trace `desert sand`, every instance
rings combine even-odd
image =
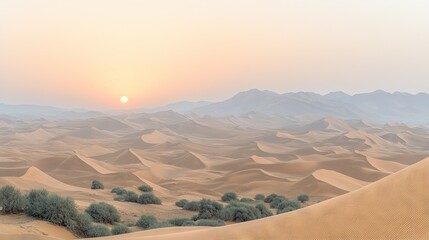
[[[311,197],[310,201],[300,210],[263,219],[239,224],[229,223],[224,227],[186,227],[138,231],[125,235],[108,237],[104,239],[429,239],[429,170],[428,129],[405,126],[383,125],[338,119],[332,117],[271,129],[263,126],[282,126],[282,118],[263,119],[255,114],[238,117],[199,117],[195,115],[182,115],[171,111],[155,113],[132,114],[72,120],[48,120],[44,119],[12,121],[0,120],[0,186],[11,184],[25,192],[31,189],[42,188],[75,199],[78,209],[83,210],[93,202],[103,201],[113,205],[120,211],[123,223],[134,223],[142,214],[155,215],[160,221],[178,217],[190,217],[196,213],[177,208],[174,203],[180,199],[198,200],[204,198],[219,200],[224,192],[234,191],[241,197],[253,198],[258,192],[267,195],[273,193],[282,194],[290,198],[305,193]],[[70,239],[75,237],[64,228],[21,215],[0,216],[0,238],[11,239]],[[156,195],[162,199],[163,205],[146,205],[114,201],[114,195],[109,191],[114,187],[121,187],[138,192],[137,187],[146,183],[152,186]],[[104,183],[105,190],[90,190],[90,184],[95,179]]]

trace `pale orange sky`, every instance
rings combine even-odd
[[[166,103],[183,100],[221,100],[237,92],[253,88],[268,89],[278,92],[311,91],[322,93],[341,90],[351,93],[383,89],[389,91],[429,92],[429,13],[429,3],[425,1],[338,0],[264,1],[238,0],[198,1],[76,0],[70,1],[48,0],[29,1],[11,0],[0,0],[0,102],[12,104],[30,103],[68,107],[107,108],[120,108],[119,98],[123,95],[130,97],[129,108],[158,106]]]

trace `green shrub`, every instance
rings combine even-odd
[[[182,199],[178,201],[174,204],[179,207],[184,208],[184,207],[188,202],[188,200],[186,199]]]
[[[152,226],[149,228],[152,229],[163,228],[170,227],[174,227],[174,225],[173,225],[168,222],[159,222],[157,223],[156,223]]]
[[[197,218],[200,219],[209,219],[213,217],[218,217],[221,210],[222,210],[223,206],[223,205],[215,201],[208,199],[202,199],[200,202],[199,212]]]
[[[286,200],[288,199],[282,196],[278,196],[274,198],[270,203],[270,208],[274,208],[277,209],[280,203],[281,203]]]
[[[97,180],[93,180],[92,182],[91,189],[104,189],[104,185],[99,181]]]
[[[283,196],[275,194],[276,193],[273,193],[271,194],[264,199],[264,202],[269,203],[270,203],[275,199],[279,197],[283,197]]]
[[[190,219],[186,218],[174,218],[176,219],[172,219],[168,221],[171,224],[175,226],[183,226],[184,223],[188,221],[190,221]]]
[[[301,208],[300,202],[297,201],[285,200],[279,204],[277,214],[293,211],[298,209]]]
[[[268,217],[268,216],[272,216],[274,214],[262,203],[260,203],[256,205],[255,208],[258,209],[261,215],[261,218]]]
[[[31,190],[27,196],[28,204],[26,211],[28,215],[33,217],[48,221],[54,224],[63,226],[67,226],[70,219],[75,219],[78,214],[78,212],[73,199],[61,197],[57,194],[49,193],[45,190]]]
[[[195,224],[196,226],[195,221],[191,220],[186,220],[188,221],[183,222],[182,226],[195,226]]]
[[[200,207],[200,202],[198,201],[192,201],[187,203],[186,203],[183,208],[184,210],[193,211],[199,211]]]
[[[92,203],[85,211],[93,218],[95,222],[104,223],[109,223],[111,224],[115,222],[119,222],[120,220],[120,216],[118,212],[115,207],[109,204],[102,202],[98,203]]]
[[[224,202],[236,201],[237,199],[237,194],[233,192],[227,192],[226,194],[225,192],[221,199]]]
[[[143,204],[161,204],[161,200],[157,197],[151,193],[145,193],[141,195],[140,195],[137,201],[138,203]]]
[[[153,188],[151,186],[147,185],[142,185],[138,187],[139,190],[143,192],[152,192],[153,190]]]
[[[4,214],[15,214],[24,211],[26,206],[26,199],[21,193],[19,189],[15,189],[13,186],[7,185],[0,189],[0,199],[1,213]]]
[[[143,227],[141,228],[148,229],[152,227],[159,222],[157,220],[154,216],[146,215],[142,215],[138,221],[136,222],[136,226]]]
[[[112,193],[116,193],[114,194],[120,195],[124,194],[128,191],[127,190],[121,187],[116,187],[112,189],[111,192]]]
[[[302,194],[298,196],[297,199],[299,201],[302,203],[304,203],[308,201],[309,201],[310,198],[309,197],[307,194]]]
[[[92,223],[92,219],[90,215],[84,212],[81,212],[77,214],[75,218],[69,219],[66,224],[66,227],[72,232],[76,235],[80,237],[87,237],[87,233]]]
[[[48,200],[47,200],[49,193],[47,190],[43,189],[38,189],[36,190],[32,190],[28,193],[26,197],[28,202],[28,205],[25,211],[27,215],[37,218],[43,218],[43,215],[46,211],[47,206],[46,205]]]
[[[90,238],[101,237],[106,236],[110,236],[111,234],[111,233],[108,227],[104,225],[100,224],[91,224],[88,229],[85,237]]]
[[[260,212],[256,207],[238,202],[231,202],[231,203],[220,211],[219,218],[225,221],[229,221],[242,222],[249,221],[261,218],[261,214]]]
[[[264,201],[265,197],[265,195],[261,194],[256,194],[254,198],[255,200],[260,201]]]
[[[115,201],[128,202],[137,202],[138,200],[138,196],[135,192],[131,191],[126,191],[126,192],[121,194],[114,198]]]
[[[204,220],[199,220],[196,222],[196,226],[209,226],[214,227],[223,226],[225,225],[224,221],[220,220],[216,220],[202,219]]]
[[[129,228],[127,226],[120,224],[116,224],[118,225],[114,225],[111,230],[112,235],[117,235],[129,233],[131,232]]]
[[[242,198],[241,197],[240,202],[247,203],[249,203],[253,201],[253,199],[249,198]]]

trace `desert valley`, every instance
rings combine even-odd
[[[93,202],[104,202],[114,206],[119,212],[121,224],[131,226],[126,239],[269,239],[288,237],[292,239],[425,239],[429,237],[429,158],[429,128],[414,127],[399,123],[381,124],[363,120],[348,120],[331,116],[319,118],[284,116],[274,116],[253,112],[239,116],[216,116],[179,113],[167,110],[150,113],[128,113],[94,116],[84,116],[68,119],[15,117],[4,114],[0,121],[0,184],[13,186],[25,193],[33,189],[44,189],[64,197],[72,197],[79,211],[85,211]],[[193,226],[163,226],[159,229],[147,230],[134,225],[142,215],[153,216],[160,222],[183,218],[192,219],[198,210],[190,211],[176,205],[179,200],[197,201],[210,199],[226,206],[227,202],[221,200],[223,193],[235,192],[243,204],[252,206],[263,203],[275,216],[243,223],[225,222],[225,227]],[[0,216],[1,239],[21,239],[28,237],[35,239],[70,239],[78,237],[66,228],[20,214]],[[120,188],[140,194],[140,185],[150,186],[155,196],[161,200],[162,204],[142,204],[117,198],[111,189]],[[300,209],[276,215],[277,209],[263,198],[255,200],[257,193],[266,197],[274,193],[292,200],[305,193],[310,199],[299,204]],[[101,182],[105,189],[90,189],[94,180]],[[124,238],[120,235],[109,239]]]

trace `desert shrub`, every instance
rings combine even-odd
[[[24,196],[21,193],[19,189],[15,189],[13,186],[7,185],[0,189],[0,199],[1,213],[4,214],[15,214],[21,212],[23,212],[26,206],[26,200]]]
[[[111,192],[112,193],[116,193],[114,194],[120,195],[124,194],[128,191],[127,190],[121,187],[116,187],[112,189]]]
[[[304,203],[308,201],[309,201],[310,198],[309,197],[307,194],[302,194],[298,196],[297,199],[299,201],[302,203]]]
[[[264,201],[265,197],[265,195],[261,194],[256,194],[254,198],[255,200],[260,201]]]
[[[75,218],[69,219],[66,224],[66,227],[72,232],[76,235],[80,237],[87,237],[87,233],[92,223],[92,219],[90,215],[84,212],[81,212],[77,214]]]
[[[110,236],[111,234],[111,233],[108,227],[104,225],[100,224],[91,224],[86,232],[86,236],[84,237],[91,238],[107,236]]]
[[[153,190],[153,188],[151,186],[147,185],[142,185],[138,187],[139,190],[143,192],[152,192]]]
[[[268,217],[268,216],[272,216],[274,214],[262,203],[260,203],[256,205],[255,208],[258,209],[261,215],[261,218]]]
[[[279,197],[281,197],[285,198],[284,196],[278,195],[274,193],[271,194],[264,199],[264,202],[269,203],[270,203],[275,199]]]
[[[231,202],[231,203],[220,211],[219,218],[225,221],[229,221],[242,222],[254,220],[262,217],[260,212],[256,207],[238,202]]]
[[[31,190],[27,196],[28,205],[26,209],[26,213],[30,216],[51,222],[52,223],[57,225],[66,226],[69,224],[69,219],[75,219],[78,214],[78,212],[73,199],[69,198],[59,197],[61,196],[51,193],[49,193],[45,190]]]
[[[126,226],[122,224],[116,224],[118,225],[114,225],[111,230],[112,235],[117,235],[129,233],[131,232],[129,228]]]
[[[237,194],[234,192],[227,192],[226,194],[225,192],[221,199],[224,202],[228,202],[237,200]]]
[[[184,222],[183,221],[182,226],[195,226],[195,221],[192,220],[188,220]]]
[[[186,218],[176,218],[174,219],[170,219],[168,222],[173,225],[176,226],[183,226],[184,223],[188,221],[190,221],[190,219]]]
[[[135,192],[131,191],[125,191],[125,193],[123,193],[114,198],[115,201],[128,202],[137,202],[138,200],[138,196]]]
[[[208,199],[202,199],[200,202],[199,212],[197,218],[200,219],[209,219],[213,217],[218,217],[221,210],[222,210],[223,206],[223,205],[215,201]]]
[[[282,196],[278,196],[274,198],[270,203],[270,208],[274,208],[277,209],[280,203],[281,203],[286,200],[288,199]]]
[[[39,189],[35,190],[32,190],[28,193],[26,197],[28,202],[28,205],[26,209],[26,214],[33,217],[38,218],[42,218],[44,213],[46,212],[46,208],[47,200],[49,193],[47,190],[43,189]]]
[[[187,203],[186,203],[183,208],[184,210],[193,211],[199,211],[200,207],[200,202],[198,201],[192,201]]]
[[[143,204],[161,204],[161,200],[157,197],[151,193],[145,193],[141,195],[140,195],[137,201],[138,203]]]
[[[142,215],[138,221],[136,222],[136,226],[143,227],[141,228],[148,229],[152,227],[159,222],[157,220],[154,216],[146,215]]]
[[[117,222],[120,220],[120,216],[118,212],[115,207],[109,204],[102,202],[98,203],[93,203],[84,211],[86,212],[93,218],[95,222],[104,223],[112,223]]]
[[[164,228],[169,227],[174,227],[174,225],[173,225],[168,222],[159,222],[157,223],[156,223],[152,226],[149,228],[152,229]]]
[[[220,220],[216,220],[202,219],[203,220],[199,220],[196,222],[196,226],[209,226],[214,227],[223,226],[225,225],[224,221]]]
[[[174,204],[179,207],[184,208],[184,207],[188,202],[188,200],[186,199],[182,199],[178,201]]]
[[[285,200],[279,204],[277,214],[293,211],[297,209],[301,208],[300,202],[296,201],[289,200]]]
[[[240,202],[247,203],[249,203],[253,201],[253,199],[249,198],[242,198],[241,197]]]
[[[91,189],[104,189],[104,185],[99,181],[97,180],[93,180],[92,182]]]

